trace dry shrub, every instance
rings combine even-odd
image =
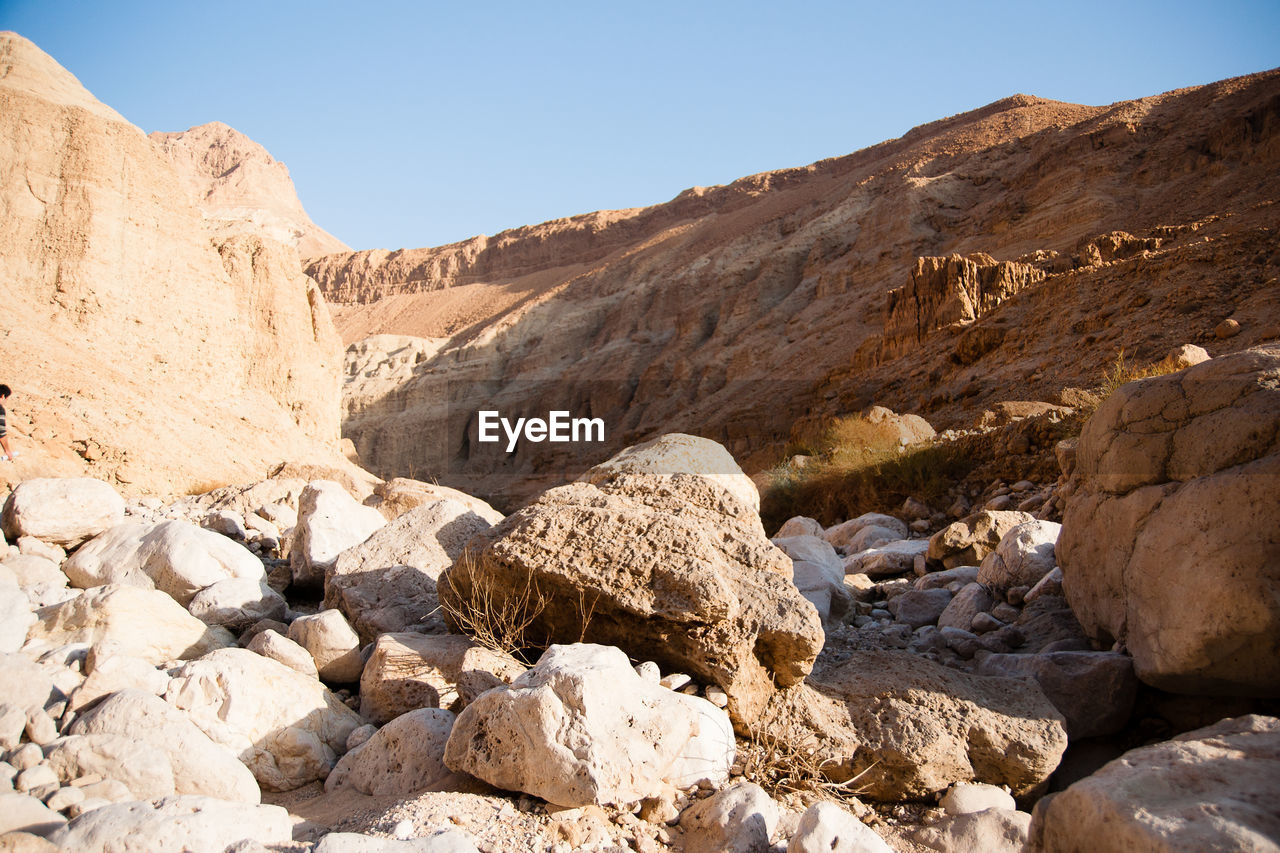
[[[1121,386],[1129,382],[1141,379],[1170,374],[1182,369],[1167,361],[1162,360],[1140,367],[1126,360],[1124,349],[1119,347],[1112,365],[1104,370],[1101,382],[1095,391],[1101,400],[1108,397]]]

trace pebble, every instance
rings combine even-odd
[[[46,806],[55,811],[64,812],[72,806],[84,802],[87,797],[79,787],[68,786],[59,788],[56,792],[45,801]]]
[[[674,691],[678,691],[682,688],[691,683],[692,679],[689,675],[682,673],[671,673],[664,677],[659,682],[660,685]]]
[[[657,663],[652,661],[645,661],[636,665],[634,668],[636,672],[643,680],[651,682],[659,682],[661,678],[660,670]]]
[[[705,698],[713,704],[721,708],[727,708],[729,700],[726,692],[721,688],[714,686],[709,686],[706,691]]]

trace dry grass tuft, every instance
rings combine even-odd
[[[499,591],[497,584],[489,574],[475,572],[475,556],[467,550],[457,564],[441,577],[449,589],[440,597],[441,607],[449,624],[483,647],[515,657],[522,657],[522,652],[532,646],[543,644],[530,641],[529,629],[546,608],[550,600],[539,588],[531,572],[526,572],[523,584],[513,587],[515,592]],[[466,576],[465,586],[455,578],[459,570]]]

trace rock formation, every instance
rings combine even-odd
[[[312,260],[307,269],[320,283],[351,351],[343,428],[371,468],[385,476],[408,473],[509,503],[502,510],[582,471],[603,455],[669,430],[700,434],[725,444],[749,473],[774,464],[793,429],[875,403],[924,414],[939,428],[966,426],[1001,400],[1057,401],[1065,387],[1092,387],[1121,347],[1130,359],[1153,361],[1191,341],[1219,355],[1280,335],[1280,303],[1267,282],[1280,275],[1280,254],[1274,242],[1280,73],[1270,72],[1103,107],[1083,107],[1018,95],[850,155],[685,192],[664,205],[571,217],[438,248],[334,254]],[[553,408],[604,419],[608,430],[603,447],[523,443],[509,456],[476,441],[476,411],[543,417]],[[1213,330],[1227,318],[1239,324],[1235,336],[1218,338]]]
[[[0,190],[5,215],[0,223],[0,292],[7,317],[0,353],[14,397],[8,403],[11,439],[24,456],[0,473],[9,483],[43,474],[66,475],[84,471],[133,491],[169,492],[256,479],[284,460],[339,466],[337,396],[340,345],[318,289],[299,270],[298,252],[250,223],[235,229],[205,218],[192,201],[183,177],[154,142],[88,93],[68,72],[24,38],[8,32],[0,37]]]

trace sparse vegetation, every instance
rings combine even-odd
[[[825,525],[869,511],[894,509],[910,496],[927,502],[940,496],[957,480],[963,478],[974,465],[948,443],[924,443],[901,447],[896,432],[859,416],[847,416],[835,420],[818,436],[806,436],[792,446],[811,450],[812,455],[802,466],[786,462],[769,472],[769,482],[763,490],[761,515],[767,530],[771,531],[794,515],[810,515]]]
[[[1119,348],[1110,367],[1104,370],[1102,381],[1095,391],[1101,399],[1105,399],[1126,383],[1140,379],[1170,374],[1182,368],[1166,360],[1151,363],[1141,368],[1127,359],[1123,348]]]
[[[440,595],[441,607],[448,621],[481,646],[522,659],[524,650],[543,643],[534,643],[528,635],[531,626],[546,608],[548,599],[539,588],[531,573],[526,574],[523,585],[515,588],[513,592],[500,591],[490,574],[475,572],[475,556],[467,550],[453,568],[440,577],[448,589]],[[456,578],[460,571],[465,577],[465,588]]]

